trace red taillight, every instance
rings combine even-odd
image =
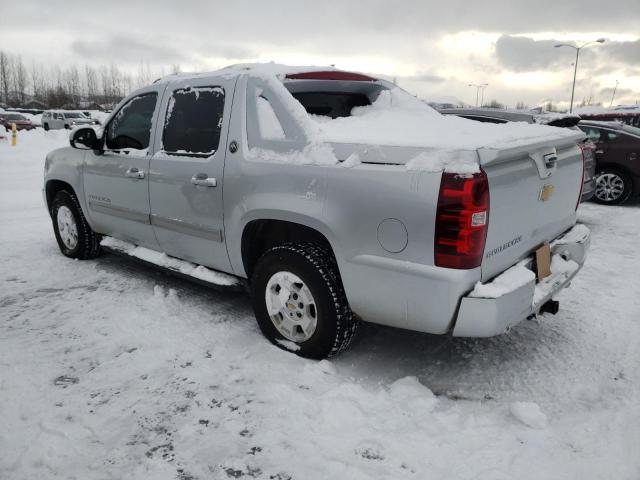
[[[483,256],[487,232],[489,216],[489,188],[486,174],[482,171],[473,175],[463,175],[443,172],[440,187],[436,219],[434,254],[436,266],[440,267],[462,269],[470,269],[480,266]]]
[[[332,80],[355,81],[376,81],[376,79],[362,74],[340,71],[316,71],[312,72],[305,72],[285,75],[287,79],[294,79],[301,80],[299,79],[312,80]]]

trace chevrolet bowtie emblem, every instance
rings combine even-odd
[[[543,201],[548,201],[552,196],[554,192],[555,188],[552,184],[547,184],[542,187],[539,194],[539,200],[545,202]]]

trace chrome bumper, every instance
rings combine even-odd
[[[552,274],[538,283],[533,279],[514,289],[494,298],[484,298],[469,294],[462,299],[453,331],[453,336],[468,337],[489,337],[503,333],[524,319],[539,312],[541,307],[563,288],[567,286],[583,265],[590,245],[590,231],[586,226],[579,224],[554,240],[551,244],[552,266]],[[517,265],[531,269],[533,259],[525,259]]]

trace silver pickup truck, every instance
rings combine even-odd
[[[503,333],[522,320],[542,312],[556,313],[558,303],[551,298],[569,283],[584,263],[590,239],[589,229],[575,223],[584,166],[578,145],[583,134],[560,128],[512,124],[490,125],[438,114],[391,83],[365,75],[329,69],[264,65],[237,65],[213,73],[169,76],[137,91],[121,102],[101,128],[76,128],[70,135],[71,146],[47,154],[44,176],[44,195],[61,253],[75,259],[92,259],[108,247],[211,283],[244,283],[250,287],[255,315],[263,333],[272,343],[306,357],[321,358],[336,354],[349,344],[360,320],[436,334],[484,337]]]

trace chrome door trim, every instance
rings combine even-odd
[[[162,228],[186,235],[193,236],[217,242],[223,242],[223,237],[222,230],[207,227],[203,225],[194,224],[174,219],[171,219],[159,216],[155,214],[151,214],[151,224],[156,227]]]
[[[137,222],[145,224],[150,224],[149,216],[148,214],[135,211],[122,207],[115,206],[102,203],[98,203],[93,201],[89,201],[89,208],[96,212],[118,217]]]

